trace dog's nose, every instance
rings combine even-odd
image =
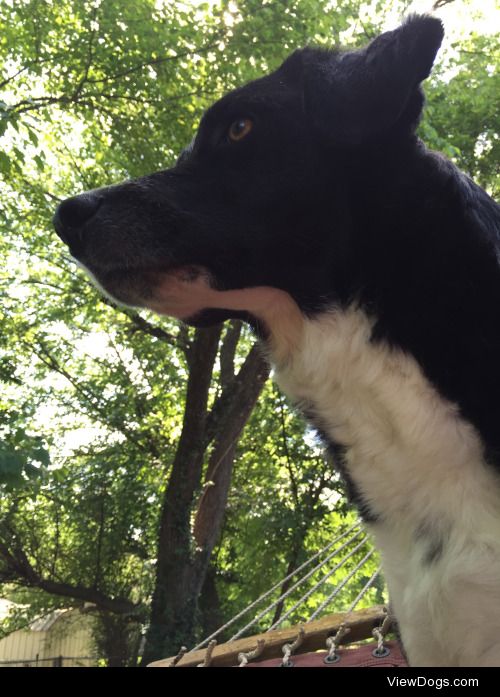
[[[79,237],[79,229],[95,215],[101,204],[102,198],[95,193],[89,192],[64,200],[58,207],[54,216],[53,223],[57,233],[65,243],[70,244],[74,241],[75,234]]]

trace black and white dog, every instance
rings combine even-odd
[[[385,574],[409,661],[414,666],[500,666],[500,210],[487,194],[440,155],[427,150],[414,133],[424,104],[420,84],[429,74],[444,33],[439,19],[414,15],[395,31],[384,33],[362,50],[345,52],[308,48],[294,52],[277,71],[228,94],[206,111],[194,141],[182,154],[174,168],[119,185],[95,190],[63,201],[55,216],[56,231],[106,294],[123,304],[149,308],[202,327],[232,317],[246,318],[259,332],[280,386],[301,407],[335,453],[355,500],[382,554]]]

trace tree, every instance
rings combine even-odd
[[[149,624],[145,661],[167,655],[227,618],[321,543],[349,512],[338,494],[342,486],[304,424],[266,381],[268,371],[250,332],[237,323],[198,332],[150,314],[111,306],[76,269],[50,231],[56,201],[76,192],[172,165],[180,149],[190,141],[203,109],[225,91],[279,65],[292,50],[309,42],[362,44],[379,29],[389,8],[387,3],[350,0],[330,11],[326,0],[263,3],[251,0],[193,5],[145,0],[127,4],[113,0],[59,0],[51,4],[29,1],[0,5],[0,92],[1,251],[6,263],[0,273],[5,298],[1,308],[0,377],[2,381],[0,473],[0,580],[6,593],[30,606],[18,611],[11,628],[48,609],[69,604],[97,614],[96,640],[111,664],[133,664],[143,624]],[[429,110],[421,132],[432,145],[445,150],[492,191],[496,184],[494,162],[499,137],[494,127],[495,79],[488,56],[498,47],[494,37],[472,35],[449,64],[428,84]]]

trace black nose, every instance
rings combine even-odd
[[[53,221],[57,233],[65,243],[71,244],[75,241],[75,237],[79,237],[79,232],[82,226],[90,220],[95,214],[101,205],[102,199],[99,195],[89,192],[65,200],[57,208]]]

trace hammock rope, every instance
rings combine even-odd
[[[228,640],[231,642],[237,639],[276,606],[280,601],[284,600],[298,587],[324,566],[335,556],[365,532],[361,526],[361,521],[357,521],[335,539],[331,541],[302,564],[282,579],[236,615],[203,640],[187,653],[191,653],[201,649],[227,629],[232,626],[249,612],[257,607],[273,593],[319,558],[337,544],[343,540],[351,533],[355,531],[341,546],[330,553],[310,571],[303,576],[289,589],[269,605]],[[366,543],[367,538],[366,534],[362,543]]]
[[[334,590],[312,614],[309,621],[311,621],[317,617],[326,607],[330,605],[333,600],[337,597],[340,592],[360,569],[361,569],[368,560],[374,554],[374,550],[372,548],[355,567],[351,571]]]
[[[362,547],[366,544],[368,537],[365,535],[358,544],[310,589],[281,617],[270,627],[269,631],[276,629],[284,621],[297,609],[335,573]],[[332,556],[340,551],[354,539],[352,538],[347,542],[308,574],[301,579],[284,594],[274,603],[264,610],[261,614],[263,616],[281,600],[286,598],[315,572],[326,564]],[[345,585],[337,586],[333,594],[328,597],[326,604],[330,604],[331,601]],[[310,620],[314,619],[320,611],[319,607],[310,618]],[[247,629],[252,625],[241,629],[237,638]],[[360,569],[359,563],[355,570]],[[364,563],[366,556],[360,564]],[[368,555],[373,554],[373,549]],[[259,615],[256,621],[262,617]]]

